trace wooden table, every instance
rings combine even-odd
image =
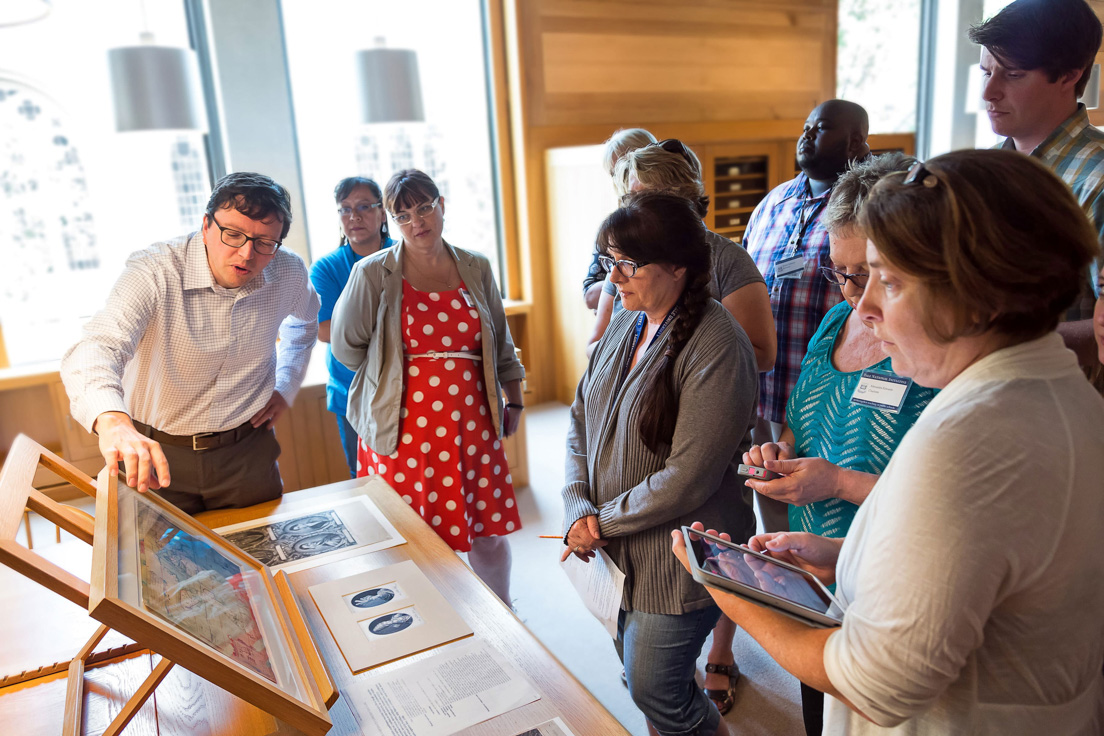
[[[460,732],[466,736],[513,736],[552,718],[561,717],[578,736],[627,736],[627,732],[466,566],[448,546],[382,481],[375,479],[367,483],[368,495],[406,540],[407,544],[293,573],[290,579],[317,645],[342,696],[330,711],[335,736],[367,733],[359,727],[358,704],[346,697],[354,681],[393,671],[410,662],[467,642],[467,638],[353,676],[306,589],[315,584],[360,573],[412,559],[481,639],[495,648],[534,683],[542,699]],[[298,732],[261,711],[179,667],[174,667],[125,732],[126,736],[180,736],[290,734]],[[31,736],[55,736],[60,732],[65,691],[64,673],[0,689],[0,732]],[[128,696],[151,669],[158,656],[146,653],[90,670],[86,676],[84,735],[98,736]],[[287,494],[279,501],[244,509],[204,513],[196,517],[213,528],[316,505],[318,495],[352,496],[363,481],[346,481]],[[48,617],[48,612],[20,611],[17,605],[0,608],[0,627],[10,615]],[[0,567],[0,592],[6,579],[16,573]],[[58,608],[76,607],[57,597]]]

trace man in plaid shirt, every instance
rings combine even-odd
[[[1084,95],[1102,38],[1102,26],[1093,10],[1082,0],[1017,0],[988,20],[970,29],[969,38],[981,47],[982,95],[993,131],[1007,138],[998,147],[1020,151],[1039,159],[1069,185],[1104,242],[1104,133],[1091,125],[1085,105],[1078,103],[1079,96]],[[1079,355],[1081,365],[1092,366],[1097,362],[1092,322],[1099,261],[1095,261],[1085,278],[1082,294],[1058,329],[1069,348]]]
[[[830,265],[828,235],[820,220],[833,185],[851,161],[869,156],[867,112],[859,105],[842,100],[827,100],[810,113],[795,151],[802,173],[795,179],[777,187],[756,207],[746,228],[743,243],[764,276],[769,293],[779,343],[774,370],[760,374],[759,420],[753,436],[757,444],[775,441],[781,433],[788,398],[795,385],[809,341],[827,311],[841,300],[840,290],[820,275],[819,267]],[[786,503],[759,495],[760,510],[767,532],[788,530],[788,511]]]

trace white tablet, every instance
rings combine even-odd
[[[701,584],[730,592],[813,626],[824,628],[839,626],[843,619],[843,609],[824,585],[814,575],[797,567],[709,534],[683,526],[682,531],[686,545],[693,578]]]

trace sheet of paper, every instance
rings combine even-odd
[[[473,640],[386,674],[355,680],[346,696],[356,711],[363,731],[381,736],[447,736],[537,700],[541,695],[530,682],[496,650],[482,640]]]
[[[566,574],[588,609],[603,625],[614,639],[617,635],[617,622],[622,600],[625,576],[603,550],[599,549],[597,555],[587,563],[572,554],[561,565]]]
[[[515,736],[576,736],[559,717],[524,731]]]

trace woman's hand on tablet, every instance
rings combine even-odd
[[[672,539],[672,551],[679,560],[687,572],[691,572],[686,551],[685,542],[682,532],[678,528],[671,531]],[[719,537],[727,541],[731,541],[731,536],[727,533],[722,533],[712,529],[706,530],[701,522],[693,522],[690,527],[691,530],[700,531],[704,531],[709,534]]]
[[[827,586],[835,583],[835,566],[844,540],[829,538],[803,532],[780,532],[758,535],[750,539],[747,546],[754,551],[764,553],[805,570],[813,574]]]

